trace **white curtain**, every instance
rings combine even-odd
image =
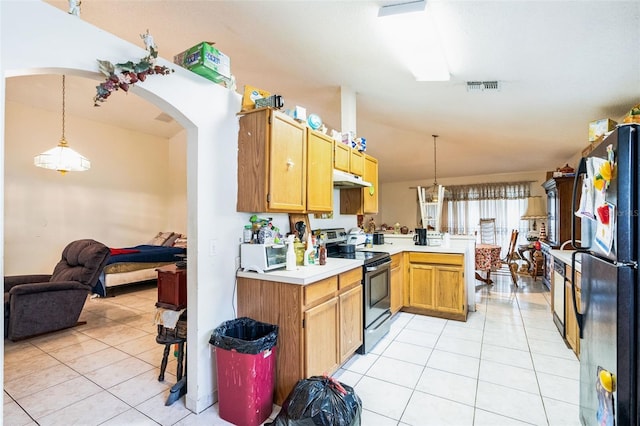
[[[526,240],[526,235],[529,229],[529,221],[519,219],[525,212],[527,205],[527,199],[530,195],[530,182],[513,182],[511,183],[492,183],[472,185],[450,186],[446,188],[450,194],[445,203],[443,214],[443,224],[447,227],[443,231],[455,234],[476,235],[479,230],[479,223],[481,218],[494,218],[496,222],[497,234],[497,243],[503,247],[503,251],[507,250],[512,229],[519,230],[518,242],[523,244]]]

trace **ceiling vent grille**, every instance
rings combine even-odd
[[[499,81],[467,81],[467,91],[470,92],[493,91],[500,91],[500,85]]]

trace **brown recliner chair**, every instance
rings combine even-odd
[[[62,252],[62,256],[51,275],[38,274],[34,275],[6,276],[4,284],[5,320],[5,336],[13,341],[74,326],[77,322],[88,295],[95,284],[110,254],[110,249],[103,244],[91,239],[84,239],[70,242]]]

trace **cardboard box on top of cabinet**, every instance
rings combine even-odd
[[[174,63],[182,66],[216,83],[221,83],[228,86],[231,81],[230,58],[216,48],[209,42],[202,42],[174,56]]]
[[[592,142],[596,141],[599,137],[604,135],[608,132],[614,130],[617,124],[618,123],[608,118],[606,119],[602,119],[590,122],[589,125],[589,141]]]

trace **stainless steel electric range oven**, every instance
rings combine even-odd
[[[361,354],[368,353],[373,347],[380,340],[389,332],[391,315],[390,306],[390,271],[391,259],[389,253],[384,252],[366,251],[358,250],[356,246],[346,243],[347,235],[343,227],[316,231],[326,235],[327,256],[331,258],[339,258],[363,260],[363,322],[364,326],[363,335],[363,345],[356,351]]]

